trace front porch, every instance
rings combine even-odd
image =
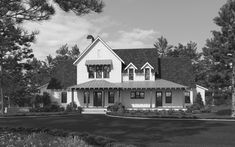
[[[72,86],[69,91],[71,98],[68,102],[74,101],[79,106],[85,108],[93,108],[90,110],[97,109],[104,109],[113,104],[117,102],[121,103],[128,109],[164,110],[168,110],[172,109],[177,110],[183,110],[189,105],[193,102],[186,103],[185,98],[185,93],[186,87],[172,82],[160,79],[162,80],[151,81],[137,82],[111,83],[104,80],[95,80],[91,81],[78,85]],[[86,110],[90,111],[89,109]]]

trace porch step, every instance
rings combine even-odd
[[[82,110],[85,110],[81,113],[84,114],[106,114],[107,109],[105,108],[85,108]]]

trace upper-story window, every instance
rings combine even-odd
[[[94,78],[98,79],[105,78],[110,78],[110,65],[89,65],[88,68],[88,78],[90,79],[94,79]]]
[[[95,76],[95,66],[89,66],[88,69],[88,78],[93,79]]]
[[[145,80],[150,80],[150,68],[145,68]]]
[[[135,69],[131,68],[129,70],[129,80],[134,80],[134,70]]]
[[[96,78],[102,78],[102,65],[97,65],[96,68]]]
[[[110,75],[110,66],[108,65],[104,65],[103,68],[103,78],[109,78],[110,77],[109,73]]]

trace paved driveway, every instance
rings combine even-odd
[[[156,144],[161,144],[158,146],[180,146],[178,147],[189,146],[193,147],[196,146],[212,146],[210,147],[223,146],[225,147],[230,146],[235,146],[235,122],[223,122],[189,121],[184,121],[142,120],[135,120],[115,118],[111,118],[104,115],[82,115],[78,116],[53,117],[31,118],[19,118],[15,119],[11,118],[4,119],[0,119],[0,126],[17,127],[27,127],[50,128],[56,128],[75,131],[84,132],[88,132],[94,134],[105,136],[116,139],[122,142],[133,144],[140,146],[156,146]]]

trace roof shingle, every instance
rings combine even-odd
[[[158,56],[156,48],[141,48],[137,49],[113,49],[114,52],[125,62],[125,66],[127,66],[131,63],[132,63],[138,68],[137,71],[140,71],[142,66],[147,62],[150,64],[154,67],[154,72],[157,72],[158,70]]]

